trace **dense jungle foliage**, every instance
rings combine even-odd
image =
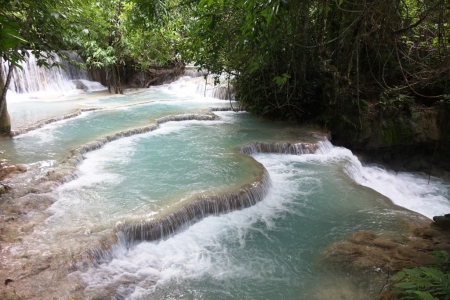
[[[320,118],[325,122],[336,115],[344,118],[349,105],[354,104],[361,114],[371,102],[376,101],[380,107],[398,105],[408,100],[416,99],[428,105],[440,100],[447,100],[449,92],[450,43],[450,9],[448,1],[333,1],[329,0],[315,1],[237,1],[202,1],[196,15],[199,21],[192,36],[194,49],[201,49],[193,59],[202,66],[216,72],[224,71],[237,74],[236,85],[240,101],[259,114],[271,118],[291,119]]]
[[[411,118],[421,112],[416,107],[450,103],[450,0],[370,0],[358,1],[336,0],[216,0],[92,0],[86,1],[66,0],[33,2],[35,1],[1,1],[0,21],[1,37],[0,49],[3,59],[13,65],[28,54],[23,49],[29,49],[41,56],[44,64],[50,50],[76,50],[86,61],[89,68],[103,68],[113,91],[121,94],[121,68],[131,65],[136,71],[143,71],[151,65],[169,65],[175,63],[194,63],[197,67],[216,74],[225,74],[235,85],[238,100],[249,110],[269,119],[304,121],[312,119],[330,127],[341,127],[362,133],[365,118],[375,111],[386,111],[385,117],[397,117],[397,112]],[[8,86],[8,74],[1,74],[2,86]],[[388,134],[393,141],[399,133],[395,132]],[[2,88],[2,106],[6,91]]]

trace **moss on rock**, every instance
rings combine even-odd
[[[400,119],[396,121],[383,121],[381,124],[381,130],[383,141],[385,146],[389,147],[397,145],[408,145],[413,141],[414,137],[413,131],[410,124],[408,124],[404,119]]]

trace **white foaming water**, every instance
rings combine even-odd
[[[118,196],[109,194],[103,194],[104,189],[120,187],[127,174],[118,173],[113,166],[123,165],[130,161],[136,149],[136,145],[141,139],[145,140],[160,136],[170,135],[184,130],[188,127],[194,125],[209,126],[222,123],[224,121],[201,121],[192,120],[188,121],[169,122],[162,124],[157,130],[120,139],[106,144],[100,150],[86,153],[84,162],[78,166],[78,178],[67,183],[57,189],[58,199],[48,210],[54,214],[45,222],[52,223],[65,224],[67,219],[72,220],[70,228],[79,228],[83,231],[96,222],[105,228],[124,218],[130,217],[130,210],[134,211],[134,217],[148,217],[156,212],[150,209],[144,205],[158,201],[138,190],[128,187],[128,192],[139,197],[143,207],[140,212],[136,208],[137,204],[135,199],[134,207],[123,208],[124,203],[131,199],[112,200]],[[59,231],[60,226],[48,226]],[[82,208],[78,205],[86,201]],[[103,188],[97,189],[98,185]]]
[[[233,86],[230,85],[230,89],[228,92],[228,85],[221,83],[223,84],[214,85],[212,76],[211,78],[210,76],[207,83],[203,77],[192,78],[189,76],[185,76],[172,83],[168,87],[168,89],[173,92],[178,94],[189,95],[199,95],[203,96],[207,98],[212,98],[226,100],[230,100],[228,99],[234,100],[234,91]]]
[[[343,149],[324,144],[335,152],[300,156],[271,154],[259,154],[254,157],[265,166],[271,176],[272,188],[263,201],[249,208],[219,216],[206,218],[168,239],[155,242],[142,242],[127,250],[121,242],[113,248],[111,260],[98,261],[80,268],[74,275],[79,276],[86,285],[86,295],[93,298],[104,297],[119,299],[217,299],[230,298],[253,299],[313,299],[317,297],[315,290],[317,285],[340,277],[335,274],[323,273],[316,261],[317,252],[331,242],[342,239],[362,226],[366,230],[392,228],[389,218],[396,219],[392,209],[384,205],[374,209],[376,194],[365,189],[355,189],[347,185],[348,181],[334,182],[341,172],[343,156],[338,152]],[[379,289],[368,291],[363,284],[362,289],[365,295],[376,294]]]
[[[273,181],[272,189],[264,200],[253,207],[216,217],[208,217],[166,240],[140,243],[126,250],[121,243],[115,246],[112,260],[95,263],[77,272],[87,285],[87,298],[127,298],[131,299],[172,298],[218,299],[232,298],[272,299],[276,298],[291,299],[307,298],[307,287],[322,281],[319,264],[314,261],[315,255],[328,244],[342,239],[357,230],[390,230],[396,226],[395,206],[379,203],[388,201],[380,193],[390,198],[394,203],[419,212],[429,217],[448,213],[450,206],[447,198],[448,184],[435,178],[427,186],[427,178],[419,174],[402,173],[394,174],[374,166],[363,166],[348,149],[337,147],[328,142],[322,142],[316,154],[298,156],[261,154],[255,156],[267,169]],[[55,214],[43,225],[44,242],[51,243],[72,239],[71,231],[94,233],[111,230],[118,220],[145,219],[154,215],[155,198],[169,198],[162,204],[168,206],[198,191],[217,188],[229,176],[242,183],[247,165],[233,156],[233,168],[216,168],[220,163],[202,164],[209,153],[228,157],[235,147],[254,141],[293,140],[299,136],[296,130],[295,138],[274,125],[248,126],[250,115],[220,111],[221,121],[190,121],[165,123],[156,131],[117,140],[85,155],[87,159],[78,167],[79,177],[56,190],[59,199],[49,210]],[[122,131],[124,126],[138,127],[165,116],[185,113],[188,108],[206,109],[197,103],[210,103],[227,102],[196,96],[199,84],[183,78],[176,82],[130,98],[113,97],[94,103],[108,108],[142,101],[169,102],[166,106],[186,102],[186,106],[163,109],[159,113],[149,116],[156,108],[149,104],[136,109],[142,114],[121,114],[133,111],[131,107],[114,109],[121,112],[104,122],[98,121],[93,128],[105,128],[92,136],[84,136],[92,131],[87,124],[96,120],[95,116],[108,113],[86,113],[76,118],[84,118],[77,137],[69,125],[78,119],[58,122],[26,135],[37,139],[36,144],[43,149],[55,143],[68,144],[68,140],[55,138],[57,132],[69,136],[74,144],[71,149],[113,132]],[[199,155],[175,150],[195,149],[202,139],[214,145],[227,138],[231,139],[228,145],[223,144],[224,154],[206,145]],[[144,182],[139,187],[126,182],[132,178],[119,167],[134,160],[137,155],[143,158],[126,171],[135,171]],[[191,176],[195,179],[186,184],[189,190],[166,195],[180,186],[176,179]],[[224,122],[224,128],[241,118],[245,120],[226,130],[207,126]],[[187,125],[193,128],[203,126],[201,134],[191,138]],[[191,172],[197,166],[202,170],[209,170],[201,179]],[[55,160],[43,160],[38,163],[48,167],[56,165]],[[156,139],[154,144],[140,145],[142,138]],[[155,193],[160,191],[163,196],[141,192],[142,185]],[[159,170],[156,166],[162,160],[176,163],[165,165]],[[207,187],[194,188],[198,182],[207,182],[212,178]],[[61,151],[67,156],[67,148],[56,146],[54,152]],[[186,170],[177,174],[175,170],[182,170],[182,159],[186,159]],[[217,180],[213,175],[221,172],[229,174]],[[64,101],[58,109],[66,109],[71,101]],[[378,193],[354,184],[349,177],[360,185],[370,187]],[[168,155],[158,157],[158,149]],[[237,169],[240,177],[230,171]],[[131,123],[139,118],[144,122]],[[148,163],[146,170],[140,168]],[[106,130],[114,122],[118,123]]]
[[[87,161],[78,166],[79,177],[59,187],[56,191],[58,195],[58,201],[53,204],[48,210],[54,214],[45,221],[48,224],[59,222],[64,225],[65,220],[70,220],[74,225],[66,227],[75,228],[79,227],[81,231],[87,230],[93,223],[97,222],[104,226],[114,224],[115,220],[109,220],[108,216],[103,216],[108,199],[104,199],[96,193],[88,189],[101,184],[108,186],[119,186],[124,177],[119,174],[111,172],[105,166],[112,163],[118,164],[126,162],[134,150],[133,145],[138,137],[129,137],[131,138],[117,140],[113,143],[107,144],[103,147],[102,151],[93,152],[86,154]],[[89,208],[83,209],[86,205],[82,200],[89,199],[88,203],[92,203]],[[59,230],[59,226],[56,226],[56,230]],[[82,203],[82,207],[78,206]],[[108,205],[113,207],[113,204]]]
[[[14,67],[12,70],[12,78],[7,94],[8,108],[12,122],[12,129],[17,129],[43,120],[49,118],[72,112],[76,109],[80,107],[80,103],[86,102],[88,95],[92,92],[97,92],[107,89],[99,83],[88,80],[86,70],[74,67],[56,55],[48,63],[58,63],[65,68],[57,67],[48,68],[38,66],[35,56],[29,51],[27,60],[20,62],[21,68]],[[0,58],[0,66],[7,75],[9,69],[8,63]],[[69,54],[72,60],[82,63],[81,58],[74,52]]]
[[[305,198],[312,193],[311,189],[301,191],[301,187],[320,185],[320,179],[314,178],[314,173],[306,170],[289,170],[289,163],[284,163],[280,156],[272,155],[259,156],[265,165],[270,165],[269,170],[274,186],[265,200],[252,207],[239,211],[232,212],[218,217],[209,217],[191,226],[186,230],[168,239],[157,242],[143,242],[128,250],[119,244],[114,250],[114,259],[108,262],[92,266],[84,272],[76,272],[88,285],[86,291],[94,293],[104,291],[130,299],[147,299],[152,298],[157,290],[161,290],[165,293],[170,293],[170,284],[187,280],[203,280],[210,277],[217,281],[238,280],[252,280],[263,281],[271,279],[272,281],[285,280],[276,277],[280,267],[277,261],[249,253],[245,260],[234,260],[230,252],[256,251],[246,246],[248,237],[255,233],[265,235],[268,240],[272,238],[264,233],[264,229],[276,230],[275,220],[292,211],[289,206],[300,192]]]
[[[429,180],[428,175],[416,173],[397,173],[386,170],[377,166],[363,166],[356,156],[348,149],[340,147],[334,147],[329,141],[320,143],[317,159],[324,159],[330,161],[341,160],[348,161],[344,170],[349,177],[359,184],[370,188],[387,197],[395,204],[419,213],[431,219],[435,216],[442,215],[450,213],[450,206],[449,195],[450,185],[441,179],[433,177]]]
[[[16,99],[18,100],[24,97],[13,96],[19,94],[28,94],[32,98],[40,98],[47,99],[57,97],[58,93],[66,94],[71,91],[78,89],[84,89],[88,91],[92,91],[106,89],[101,84],[87,80],[87,72],[83,69],[77,68],[60,59],[59,55],[52,54],[53,58],[49,59],[49,64],[57,63],[65,68],[57,67],[47,68],[38,66],[35,56],[29,50],[27,57],[24,61],[19,63],[22,68],[14,68],[13,70],[11,83],[9,87],[10,91],[13,95],[11,99]],[[0,63],[4,73],[7,74],[9,69],[8,63],[1,59]],[[70,53],[71,59],[82,63],[81,58],[75,53]],[[42,94],[43,91],[47,93]]]
[[[80,79],[76,80],[77,89],[82,89],[85,91],[89,92],[102,91],[108,89],[100,83],[95,81],[92,81],[84,79]]]

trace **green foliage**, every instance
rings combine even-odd
[[[91,68],[104,68],[106,71],[106,80],[109,91],[113,86],[115,93],[122,93],[119,67],[125,63],[130,53],[128,42],[125,35],[127,29],[124,27],[122,17],[125,5],[123,0],[93,0],[84,2],[85,20],[85,27],[82,31],[80,37],[80,53],[86,60],[86,65]]]
[[[390,278],[391,281],[396,282],[394,292],[398,294],[403,299],[441,300],[440,299],[446,300],[450,299],[450,254],[445,251],[435,251],[436,263],[431,267],[421,267],[410,269],[404,269]]]
[[[265,118],[300,120],[318,117],[323,120],[341,119],[350,104],[359,103],[361,99],[379,100],[383,111],[400,110],[417,96],[424,99],[429,95],[448,103],[450,67],[449,28],[450,11],[445,0],[428,1],[410,0],[351,1],[309,0],[302,1],[268,0],[80,0],[0,1],[0,49],[2,57],[14,64],[26,56],[25,48],[33,51],[44,66],[49,61],[46,52],[75,49],[85,58],[87,66],[105,68],[116,84],[120,81],[118,69],[130,62],[142,71],[152,65],[163,65],[178,61],[195,63],[198,68],[217,74],[234,75],[237,98],[246,106]]]
[[[444,94],[439,101],[440,104],[444,104],[448,106],[450,105],[450,94]]]
[[[125,7],[123,18],[127,36],[127,41],[131,56],[137,61],[142,69],[146,68],[150,65],[164,65],[180,58],[180,50],[183,37],[188,29],[189,18],[187,17],[190,13],[190,5],[181,5],[181,1],[175,0],[169,0],[167,1],[130,1]]]
[[[277,84],[277,85],[281,86],[285,84],[291,77],[289,74],[285,73],[283,74],[281,75],[283,76],[276,76],[274,79],[274,80]]]
[[[73,38],[78,32],[80,24],[76,22],[81,12],[77,7],[81,4],[77,1],[70,0],[42,1],[35,1],[26,0],[22,1],[3,1],[0,13],[0,55],[6,60],[17,66],[17,62],[25,59],[28,54],[27,50],[31,50],[37,58],[39,63],[44,66],[49,66],[48,61],[51,56],[50,52],[57,53],[63,56],[65,55],[64,50],[69,50],[74,48],[76,43]]]
[[[283,119],[291,118],[300,119],[325,113],[338,118],[349,102],[356,102],[360,99],[377,99],[383,90],[388,91],[380,97],[382,110],[400,109],[416,95],[425,95],[448,91],[448,77],[450,70],[450,50],[447,45],[449,24],[443,20],[450,19],[450,13],[443,0],[424,2],[416,0],[408,1],[374,1],[364,2],[316,0],[296,1],[231,0],[226,1],[192,0],[192,23],[188,26],[181,51],[181,57],[196,63],[198,67],[216,73],[236,73],[236,85],[238,98],[249,108],[265,117]],[[401,92],[394,94],[395,86],[402,86]]]
[[[400,109],[404,107],[402,106],[409,103],[410,104],[414,102],[414,98],[410,95],[409,96],[408,92],[403,89],[387,89],[381,93],[379,102],[382,109],[382,110],[391,109],[391,108]]]

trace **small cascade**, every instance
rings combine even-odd
[[[167,122],[176,121],[187,121],[191,120],[206,121],[216,120],[218,117],[215,115],[209,115],[189,114],[184,114],[180,115],[172,116],[168,116],[161,118],[160,118],[155,121],[159,124],[162,124]]]
[[[101,91],[106,89],[107,88],[100,83],[95,81],[91,81],[84,79],[76,79],[78,80],[74,80],[74,84],[75,84],[77,89],[83,90],[88,92]]]
[[[194,78],[200,77],[204,76],[208,74],[208,72],[204,71],[197,71],[196,69],[186,68],[185,71],[184,76],[188,76]]]
[[[23,61],[19,62],[21,69],[16,67],[13,69],[12,78],[9,88],[11,92],[18,94],[32,93],[44,91],[49,92],[65,92],[79,88],[91,91],[91,84],[93,84],[92,90],[106,89],[98,83],[91,83],[87,77],[87,73],[84,69],[74,66],[63,60],[57,55],[53,53],[53,58],[48,60],[49,64],[58,64],[62,67],[57,67],[47,68],[38,66],[36,57],[29,50],[27,58]],[[82,60],[75,52],[69,53],[70,59],[82,63]],[[4,74],[8,74],[8,62],[0,59]],[[75,83],[76,80],[84,84]]]
[[[450,206],[447,192],[449,188],[448,184],[443,180],[433,177],[429,177],[424,174],[418,173],[406,173],[390,171],[376,165],[363,165],[359,159],[348,149],[341,147],[335,147],[328,141],[319,141],[317,145],[316,155],[318,160],[327,161],[336,161],[344,162],[343,171],[353,180],[358,184],[372,189],[388,198],[395,204],[405,208],[419,213],[431,219],[437,215],[441,215],[446,212],[450,212]]]
[[[151,125],[143,127],[132,129],[104,137],[84,145],[74,150],[72,156],[64,161],[63,164],[67,164],[69,165],[76,166],[83,161],[83,155],[89,152],[96,150],[100,148],[109,142],[117,140],[124,137],[128,137],[133,135],[140,134],[152,131],[157,129],[159,125]]]
[[[270,188],[271,182],[268,172],[262,167],[263,170],[260,179],[242,188],[237,191],[222,195],[204,196],[180,207],[176,210],[160,218],[146,222],[121,225],[118,230],[123,234],[124,242],[127,247],[141,241],[152,241],[166,238],[178,232],[204,218],[212,215],[216,216],[225,213],[250,207],[263,200]]]
[[[210,111],[213,112],[218,112],[231,111],[240,112],[244,112],[246,111],[245,108],[239,106],[237,107],[216,107],[210,108]]]
[[[185,78],[192,78],[191,82],[195,84],[194,89],[197,94],[207,97],[219,99],[224,100],[235,100],[235,89],[233,85],[226,83],[226,76],[220,76],[220,84],[214,84],[214,78],[205,71],[199,71],[191,69],[185,69]],[[199,77],[207,76],[207,80]]]
[[[208,97],[224,100],[235,100],[235,90],[234,86],[230,84],[230,85],[222,83],[217,85],[210,84],[205,82],[206,83],[198,83],[197,86],[196,93]]]
[[[214,81],[210,76],[207,82],[205,79],[200,77],[195,77],[185,76],[167,86],[170,91],[180,92],[182,90],[185,94],[187,90],[190,93],[197,94],[205,97],[214,98],[224,100],[235,100],[235,90],[233,85],[229,85],[226,83],[220,83],[216,85],[213,84]],[[225,79],[221,80],[224,82]]]
[[[278,142],[258,142],[243,146],[237,149],[238,152],[247,155],[252,155],[258,153],[268,153],[289,154],[296,155],[311,154],[315,153],[319,146],[315,143],[300,143]]]

